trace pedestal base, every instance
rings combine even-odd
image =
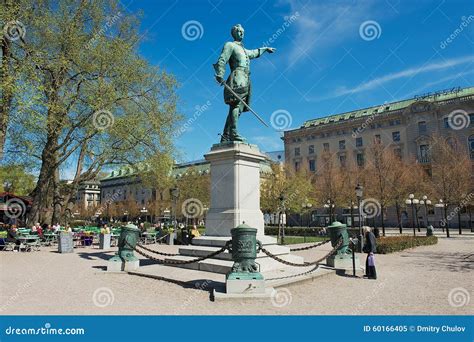
[[[232,294],[265,293],[265,282],[263,277],[261,273],[256,272],[252,273],[244,273],[230,272],[226,277],[226,294]]]
[[[257,235],[264,236],[264,221],[263,214],[260,209],[260,174],[261,162],[265,161],[265,156],[260,152],[258,146],[234,142],[214,145],[209,153],[204,156],[210,162],[211,178],[211,204],[206,216],[206,236],[226,237],[231,236],[230,230],[244,223],[257,230]]]
[[[350,255],[344,255],[342,256],[338,255],[334,255],[327,258],[327,264],[328,266],[336,268],[336,269],[351,270],[353,269],[353,263],[352,256]],[[360,263],[358,255],[355,255],[355,269],[358,270],[360,269]]]
[[[120,272],[124,271],[126,272],[130,271],[134,271],[138,269],[140,265],[138,258],[137,260],[127,261],[123,261],[119,258],[114,257],[107,262],[107,271],[110,272]]]

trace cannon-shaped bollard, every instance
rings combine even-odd
[[[353,262],[355,262],[356,268],[360,268],[360,264],[358,256],[354,254],[355,260],[352,260],[352,252],[349,247],[350,241],[346,225],[336,221],[329,226],[327,228],[331,241],[331,244],[333,248],[337,245],[341,238],[342,242],[338,248],[336,253],[332,255],[327,258],[327,263],[328,265],[337,269],[349,270],[353,268]]]
[[[132,271],[138,269],[139,265],[139,260],[134,253],[134,249],[139,239],[140,230],[134,224],[129,224],[124,227],[122,227],[118,242],[118,247],[119,249],[115,256],[108,260],[107,271]]]
[[[245,223],[231,230],[232,240],[229,247],[234,263],[231,270],[226,276],[226,294],[246,294],[265,293],[265,285],[263,276],[259,271],[259,266],[255,261],[259,248],[260,242],[256,240],[257,229],[249,227]]]

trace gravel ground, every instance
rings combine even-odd
[[[39,252],[26,253],[0,252],[0,315],[21,314],[40,314],[99,315],[103,314],[188,315],[192,314],[215,315],[239,314],[290,315],[325,314],[374,315],[393,314],[397,315],[418,314],[473,315],[474,311],[473,285],[474,281],[474,234],[456,235],[451,239],[441,238],[436,246],[426,246],[387,255],[377,255],[376,259],[379,277],[376,281],[336,274],[315,280],[278,289],[273,299],[259,300],[236,300],[211,303],[209,289],[186,288],[168,282],[124,274],[111,274],[103,271],[107,261],[115,252],[105,252],[92,248],[79,248],[72,254],[58,254],[54,249],[44,248]],[[299,253],[311,260],[315,256],[308,251]],[[361,261],[365,262],[365,257],[361,255]],[[177,247],[167,246],[168,250]]]

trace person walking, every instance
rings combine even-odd
[[[376,251],[376,237],[371,231],[370,227],[364,225],[363,229],[365,238],[365,242],[363,248],[363,252],[367,253],[366,264],[366,277],[370,279],[376,279],[377,277],[375,265],[375,260],[374,255]]]

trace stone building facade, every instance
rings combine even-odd
[[[384,145],[393,149],[402,159],[415,161],[423,165],[429,173],[431,163],[430,152],[430,136],[436,133],[448,139],[456,137],[465,147],[474,162],[474,87],[461,89],[457,88],[423,95],[401,101],[389,103],[306,121],[300,128],[286,131],[284,135],[285,155],[286,163],[295,169],[304,167],[313,172],[318,172],[324,152],[334,153],[343,168],[350,158],[358,165],[363,165],[368,147],[375,141],[379,141]],[[319,224],[328,220],[324,209],[319,209],[316,220]],[[396,217],[392,210],[388,210],[388,224],[396,225]],[[463,214],[464,225],[472,220],[467,214]],[[432,213],[432,221],[438,221],[440,214]],[[346,209],[344,214],[340,213],[346,221],[349,216]]]

